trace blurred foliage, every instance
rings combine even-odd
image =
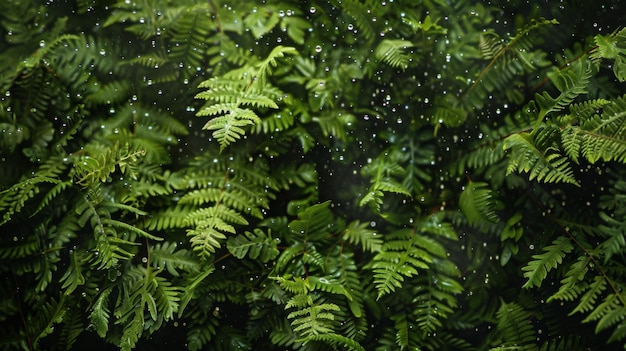
[[[606,350],[626,347],[625,249],[626,245],[626,96],[626,33],[616,15],[625,9],[618,1],[594,2],[565,1],[528,6],[527,1],[458,2],[438,1],[222,1],[218,0],[28,1],[6,0],[0,3],[0,178],[0,344],[3,350],[142,349],[240,350]]]

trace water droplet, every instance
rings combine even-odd
[[[318,44],[315,48],[315,50],[318,54],[319,53],[322,51],[322,47],[319,45]]]

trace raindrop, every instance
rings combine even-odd
[[[319,45],[318,44],[315,48],[315,50],[318,54],[319,53],[322,51],[322,47]]]
[[[316,8],[315,7],[311,7],[309,11],[312,15],[313,14],[316,12]]]

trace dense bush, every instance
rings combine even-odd
[[[0,345],[7,350],[65,350],[85,348],[227,350],[602,350],[626,346],[625,239],[626,223],[626,32],[619,21],[624,7],[617,1],[598,3],[501,1],[482,2],[393,0],[379,1],[227,1],[213,0],[37,1],[0,1],[0,270]]]

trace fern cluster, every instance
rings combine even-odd
[[[105,345],[124,350],[160,348],[199,350],[562,350],[623,348],[626,342],[624,285],[626,121],[626,30],[608,20],[601,32],[572,24],[572,4],[528,8],[527,2],[497,1],[492,5],[425,1],[316,1],[277,0],[263,3],[187,0],[41,2],[32,0],[0,2],[0,275],[0,348],[8,350],[68,350]],[[583,16],[588,23],[598,23],[605,7],[588,4]],[[617,14],[624,7],[614,0],[605,5]]]

